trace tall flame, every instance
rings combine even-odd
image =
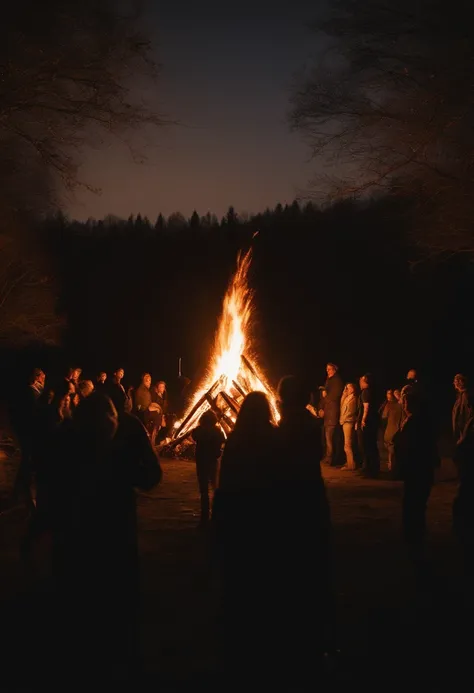
[[[203,389],[207,390],[219,376],[224,375],[226,379],[225,386],[235,381],[241,367],[241,355],[246,353],[251,313],[252,295],[248,287],[247,276],[251,261],[251,249],[244,257],[238,256],[237,270],[230,283],[224,299],[222,312],[215,340],[210,368]]]
[[[199,386],[182,420],[176,425],[180,437],[187,433],[196,425],[202,413],[211,407],[210,398],[205,395],[210,392],[221,392],[230,397],[241,401],[246,393],[256,390],[265,392],[269,400],[273,417],[276,422],[279,418],[275,393],[256,364],[251,348],[250,325],[253,311],[252,300],[252,293],[248,286],[247,276],[251,263],[252,251],[251,249],[244,255],[238,254],[237,269],[231,280],[223,301],[223,306],[216,334],[209,366],[206,374]],[[234,422],[235,413],[229,408],[225,414]],[[187,420],[194,408],[196,409],[192,416]]]

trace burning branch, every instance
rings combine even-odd
[[[251,352],[250,323],[253,310],[251,292],[248,286],[247,277],[253,251],[249,250],[244,256],[239,255],[236,272],[231,280],[223,302],[223,308],[217,329],[214,347],[207,375],[195,395],[182,421],[176,427],[171,440],[167,447],[170,451],[186,441],[202,414],[210,408],[216,415],[225,437],[232,430],[243,400],[249,392],[257,390],[265,392],[269,399],[275,421],[279,419],[275,394],[263,375],[249,355]]]

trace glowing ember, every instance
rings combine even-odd
[[[196,426],[201,415],[211,407],[216,413],[225,436],[232,429],[240,406],[246,394],[256,390],[265,392],[269,399],[274,420],[278,421],[279,417],[275,394],[256,364],[251,348],[250,325],[252,314],[252,294],[247,283],[247,275],[251,262],[252,252],[250,249],[244,257],[239,254],[236,273],[232,278],[225,296],[221,315],[208,371],[193,398],[181,422],[176,423],[174,437],[182,439]]]

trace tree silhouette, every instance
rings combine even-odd
[[[414,225],[418,241],[432,252],[460,251],[474,255],[474,236],[471,229],[474,207],[474,138],[472,126],[474,115],[473,63],[474,59],[474,39],[469,4],[461,0],[454,0],[448,7],[440,0],[400,1],[374,0],[366,2],[340,0],[331,4],[330,15],[315,24],[319,38],[326,41],[328,48],[314,69],[307,72],[296,87],[292,101],[292,125],[303,132],[316,158],[333,164],[334,176],[320,175],[312,182],[313,191],[335,197],[348,197],[387,190],[394,194],[415,198]]]
[[[187,222],[184,216],[179,212],[175,212],[168,217],[167,224],[167,228],[171,230],[179,230],[184,228],[187,226]]]
[[[190,228],[196,230],[200,227],[200,219],[198,214],[196,210],[194,210],[191,216],[189,223]]]
[[[13,143],[26,159],[38,158],[50,174],[58,176],[67,187],[77,186],[78,151],[83,144],[103,131],[121,134],[130,129],[146,124],[162,125],[165,120],[133,96],[130,86],[132,77],[142,76],[154,80],[157,70],[151,59],[149,45],[137,29],[134,13],[120,10],[107,0],[49,0],[40,7],[32,0],[17,0],[4,15],[0,28],[0,64],[3,70],[0,85],[0,141]]]
[[[166,224],[163,215],[160,213],[157,218],[155,225],[155,230],[159,232],[160,231],[164,229]]]
[[[150,47],[137,28],[137,13],[126,9],[127,2],[115,4],[105,0],[49,0],[39,4],[30,0],[17,0],[3,14],[0,29],[0,234],[3,253],[0,270],[3,284],[0,315],[0,337],[22,343],[27,339],[49,339],[56,322],[54,318],[55,290],[51,268],[36,239],[37,220],[58,207],[57,192],[62,185],[69,189],[88,184],[77,177],[81,151],[85,143],[97,144],[103,135],[116,134],[124,137],[127,131],[145,125],[162,125],[164,120],[141,100],[136,100],[132,77],[156,81],[157,69],[150,57]],[[81,227],[82,234],[93,232],[103,235],[112,224],[107,220]]]

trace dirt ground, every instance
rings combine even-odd
[[[470,625],[470,617],[463,605],[461,570],[457,547],[451,534],[451,508],[455,487],[448,461],[444,461],[440,478],[433,489],[428,508],[429,554],[434,575],[425,592],[417,592],[400,537],[401,484],[387,480],[367,480],[333,469],[323,469],[330,499],[334,528],[335,584],[338,598],[339,638],[341,656],[333,686],[334,691],[356,686],[372,690],[399,690],[400,686],[415,683],[438,691],[447,686],[456,691],[464,657],[459,630]],[[209,565],[206,536],[198,530],[198,496],[194,465],[189,462],[163,460],[164,480],[156,490],[138,497],[143,599],[142,635],[148,688],[170,691],[210,688],[215,670],[214,637],[216,590]],[[29,608],[32,585],[20,568],[18,545],[25,522],[25,510],[17,508],[0,515],[2,616],[1,621],[3,661],[0,672],[4,680],[21,680],[21,667],[17,661],[26,641],[40,637],[42,625]],[[4,494],[12,482],[15,466],[13,460],[3,459],[0,463]]]

